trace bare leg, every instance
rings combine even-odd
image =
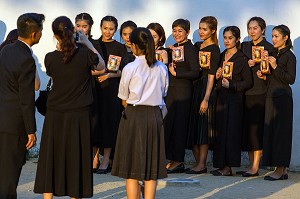
[[[201,146],[199,145],[194,145],[193,147],[193,151],[192,149],[194,157],[196,161],[196,166],[199,162],[200,160],[199,156],[200,158],[200,154]]]
[[[53,199],[53,193],[43,193],[43,198],[46,199]]]
[[[247,171],[251,170],[252,166],[253,168],[254,156],[254,151],[248,151],[249,163],[249,167],[248,165]]]
[[[196,166],[195,166],[191,169],[195,171],[200,171],[206,168],[206,164],[208,152],[209,145],[207,144],[203,144],[205,145],[200,145],[199,148],[199,154],[198,158],[199,160]]]
[[[140,185],[138,184],[138,180],[132,179],[126,179],[126,188],[127,198],[130,199],[138,199],[140,196],[140,191],[139,193],[140,188],[139,187]]]
[[[103,157],[102,161],[99,167],[99,169],[106,169],[109,165],[109,159],[112,148],[104,148]]]
[[[271,174],[269,175],[272,177],[277,179],[281,177],[284,173],[285,171],[285,167],[276,167],[275,171]]]
[[[149,181],[144,181],[145,183],[145,193],[144,195],[145,199],[154,199],[155,197],[157,182],[156,180],[147,180]]]
[[[181,164],[183,162],[172,161],[168,169],[170,169],[170,170],[175,168]]]
[[[94,153],[93,162],[93,169],[97,169],[99,165],[99,148],[97,147],[93,147],[93,155]]]
[[[251,168],[249,173],[251,172],[253,174],[257,173],[259,169],[259,165],[262,154],[262,150],[256,150],[258,151],[254,151],[254,156],[253,161],[252,168]]]

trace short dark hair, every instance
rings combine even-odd
[[[187,32],[191,31],[190,30],[190,21],[186,19],[178,19],[174,21],[172,25],[172,29],[178,26],[182,28]]]
[[[129,20],[127,21],[125,21],[125,22],[121,24],[120,31],[120,35],[122,38],[122,32],[125,28],[129,27],[133,29],[132,30],[136,28],[137,28],[136,22],[135,24],[133,21]]]
[[[272,29],[275,30],[276,30],[280,32],[280,35],[281,33],[283,37],[288,36],[288,40],[287,38],[286,43],[285,45],[290,48],[293,48],[292,43],[290,36],[290,29],[285,25],[281,24],[281,25],[276,26]]]
[[[45,17],[43,14],[33,13],[25,13],[18,17],[17,23],[18,35],[23,38],[29,38],[31,33],[36,32],[42,29],[43,27],[43,23],[45,19]]]
[[[236,40],[240,39],[241,38],[240,33],[240,29],[236,26],[230,26],[226,27],[223,31],[223,36],[225,33],[226,32],[230,31],[232,33]],[[240,41],[239,40],[236,44],[236,46],[239,50],[241,46],[241,45]]]
[[[154,63],[156,62],[155,54],[155,50],[154,41],[150,31],[146,28],[139,27],[139,28],[134,29],[130,35],[130,42],[137,45],[140,50],[142,50],[145,55],[147,62],[147,63],[149,66],[149,67]]]
[[[158,46],[163,46],[166,40],[165,32],[162,26],[158,23],[151,23],[146,27],[149,29],[151,29],[157,33],[160,38],[160,41],[158,42]]]
[[[102,18],[100,23],[100,27],[102,27],[104,21],[113,22],[115,26],[115,30],[117,30],[118,26],[118,20],[113,16],[108,16],[110,15],[106,16]]]
[[[249,28],[249,25],[251,21],[256,21],[263,32],[263,35],[265,35],[266,25],[266,23],[264,19],[260,17],[255,16],[255,17],[250,18],[248,22],[247,23],[247,28]]]

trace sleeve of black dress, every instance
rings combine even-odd
[[[95,66],[98,65],[99,61],[99,59],[98,55],[89,49],[87,49],[87,65],[91,67],[92,70],[94,65]]]
[[[273,69],[273,75],[277,78],[291,85],[295,82],[296,74],[296,58],[294,54],[292,53],[288,55],[288,57],[285,69],[287,70],[284,70],[282,66],[278,65],[274,71]]]
[[[220,50],[218,46],[216,46],[212,49],[211,53],[210,68],[208,73],[211,75],[216,75],[216,72],[219,66],[220,54]]]
[[[51,72],[50,65],[49,61],[50,63],[49,58],[50,54],[48,54],[50,53],[46,54],[44,61],[44,63],[46,70],[46,74],[51,77]]]
[[[176,76],[177,78],[188,79],[194,80],[195,79],[199,76],[200,68],[198,54],[198,50],[192,45],[190,46],[185,47],[184,52],[184,58],[189,68],[189,70],[183,71],[176,71]]]
[[[240,81],[232,82],[230,81],[229,85],[229,89],[233,90],[237,92],[238,92],[242,91],[251,87],[252,83],[252,75],[251,70],[248,65],[247,58],[245,57],[243,58],[241,58],[240,63],[236,63],[242,65],[241,75],[242,77]]]

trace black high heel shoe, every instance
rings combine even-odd
[[[111,171],[111,167],[108,165],[106,169],[99,169],[95,172],[98,174],[106,174],[110,172]]]
[[[184,164],[183,163],[179,164],[179,165],[172,169],[167,169],[167,173],[169,174],[174,173],[183,173],[185,170]]]

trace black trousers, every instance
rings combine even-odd
[[[0,199],[17,199],[17,194],[16,190],[18,185],[20,175],[22,167],[25,161],[26,154],[26,150],[27,136],[22,136],[11,134],[4,133],[0,132],[0,158],[1,156],[0,165]]]

